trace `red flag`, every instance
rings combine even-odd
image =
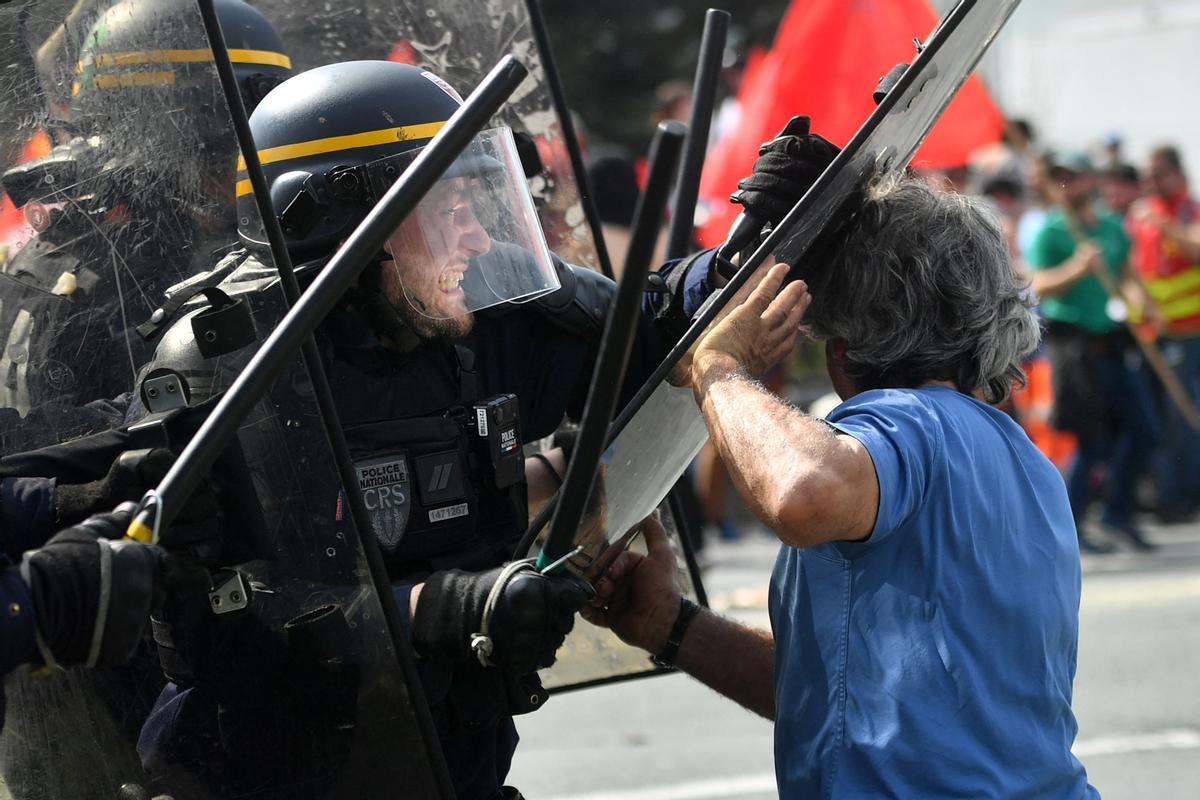
[[[697,235],[707,247],[720,244],[741,207],[728,204],[728,196],[736,187],[736,182],[750,173],[760,144],[773,138],[792,116],[805,113],[812,118],[812,130],[841,145],[848,141],[874,109],[872,94],[879,79],[896,64],[915,59],[914,37],[925,41],[939,20],[926,0],[793,0],[779,27],[771,50],[750,80],[744,81],[738,96],[742,107],[741,126],[718,141],[706,160],[699,194],[712,215]],[[964,165],[971,150],[999,139],[1003,124],[1002,115],[977,76],[972,76],[963,86],[916,155],[913,164],[934,168]]]

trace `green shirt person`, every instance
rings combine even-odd
[[[1120,327],[1108,314],[1108,293],[1094,271],[1105,270],[1114,285],[1120,285],[1124,279],[1130,251],[1130,241],[1118,217],[1099,211],[1090,220],[1070,218],[1064,209],[1055,209],[1049,212],[1043,226],[1036,235],[1026,258],[1034,273],[1033,283],[1041,301],[1040,308],[1047,319],[1076,326],[1094,334],[1105,334]]]

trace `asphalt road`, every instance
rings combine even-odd
[[[1200,550],[1200,525],[1148,528],[1159,549],[1151,554],[1121,553],[1085,557],[1079,658],[1074,705],[1080,728],[1075,747],[1094,785],[1107,800],[1194,800],[1200,797]],[[518,720],[522,740],[509,780],[531,800],[691,800],[774,797],[771,725],[685,677],[674,674],[556,695],[543,710]],[[765,535],[753,534],[739,542],[710,546],[706,583],[714,604],[750,622],[766,625],[765,590],[776,547]]]

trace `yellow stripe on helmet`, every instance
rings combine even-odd
[[[445,120],[427,123],[374,130],[360,133],[329,137],[264,149],[258,152],[260,161],[264,165],[315,155],[338,152],[352,149],[370,147],[398,142],[432,138],[445,124]],[[240,173],[246,169],[244,158],[239,157],[237,169]]]
[[[239,198],[245,195],[253,193],[253,189],[250,179],[244,179],[238,180],[235,185],[235,196]]]
[[[198,49],[167,49],[94,54],[91,64],[94,68],[167,63],[200,63],[213,60],[212,52],[206,48]],[[231,63],[281,67],[289,70],[292,66],[290,58],[285,54],[272,51],[234,48],[228,50]],[[80,61],[76,70],[82,72],[87,65],[87,61]]]
[[[175,74],[170,71],[157,71],[153,72],[127,72],[108,75],[95,75],[93,81],[96,88],[101,89],[128,88],[138,86],[170,85],[175,83]]]
[[[274,66],[292,70],[292,62],[287,55],[271,51],[247,49],[228,49],[229,56],[232,63]]]

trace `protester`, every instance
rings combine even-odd
[[[1109,168],[1101,175],[1100,191],[1103,200],[1108,209],[1122,218],[1126,217],[1135,203],[1141,196],[1141,177],[1136,167],[1130,164],[1120,163]]]
[[[1120,219],[1095,205],[1096,170],[1083,153],[1061,153],[1051,157],[1049,175],[1056,202],[1032,242],[1027,258],[1046,325],[1048,352],[1054,374],[1055,406],[1051,422],[1056,428],[1073,432],[1078,438],[1078,452],[1066,478],[1081,549],[1087,552],[1107,549],[1106,541],[1094,539],[1085,526],[1085,516],[1093,496],[1092,469],[1105,463],[1105,505],[1100,524],[1141,551],[1153,546],[1143,535],[1134,518],[1137,481],[1148,465],[1157,435],[1156,414],[1134,343],[1122,323],[1111,316],[1110,287],[1133,287],[1141,308],[1152,309],[1137,283],[1127,281],[1130,244]]]
[[[1068,497],[1056,470],[1008,417],[985,403],[1003,400],[1037,342],[1038,329],[996,223],[970,198],[936,192],[918,181],[891,176],[874,185],[844,239],[810,276],[812,300],[799,280],[777,294],[787,269],[778,265],[697,346],[690,373],[695,398],[744,500],[783,542],[769,592],[772,633],[753,630],[680,600],[660,526],[646,523],[648,556],[626,553],[615,563],[586,616],[775,722],[777,786],[781,797],[1096,797],[1070,748],[1077,728],[1070,706],[1077,644],[1080,567]],[[807,417],[764,390],[754,377],[789,351],[808,303],[807,329],[825,342],[830,376],[844,403],[823,422]]]
[[[1150,194],[1130,212],[1129,226],[1133,240],[1133,262],[1161,312],[1166,327],[1161,350],[1192,401],[1200,403],[1200,204],[1191,197],[1179,152],[1169,145],[1152,150],[1146,172]],[[1161,449],[1156,455],[1157,514],[1166,522],[1189,520],[1200,503],[1200,434],[1189,427],[1175,403],[1164,403],[1163,414],[1165,426]]]

